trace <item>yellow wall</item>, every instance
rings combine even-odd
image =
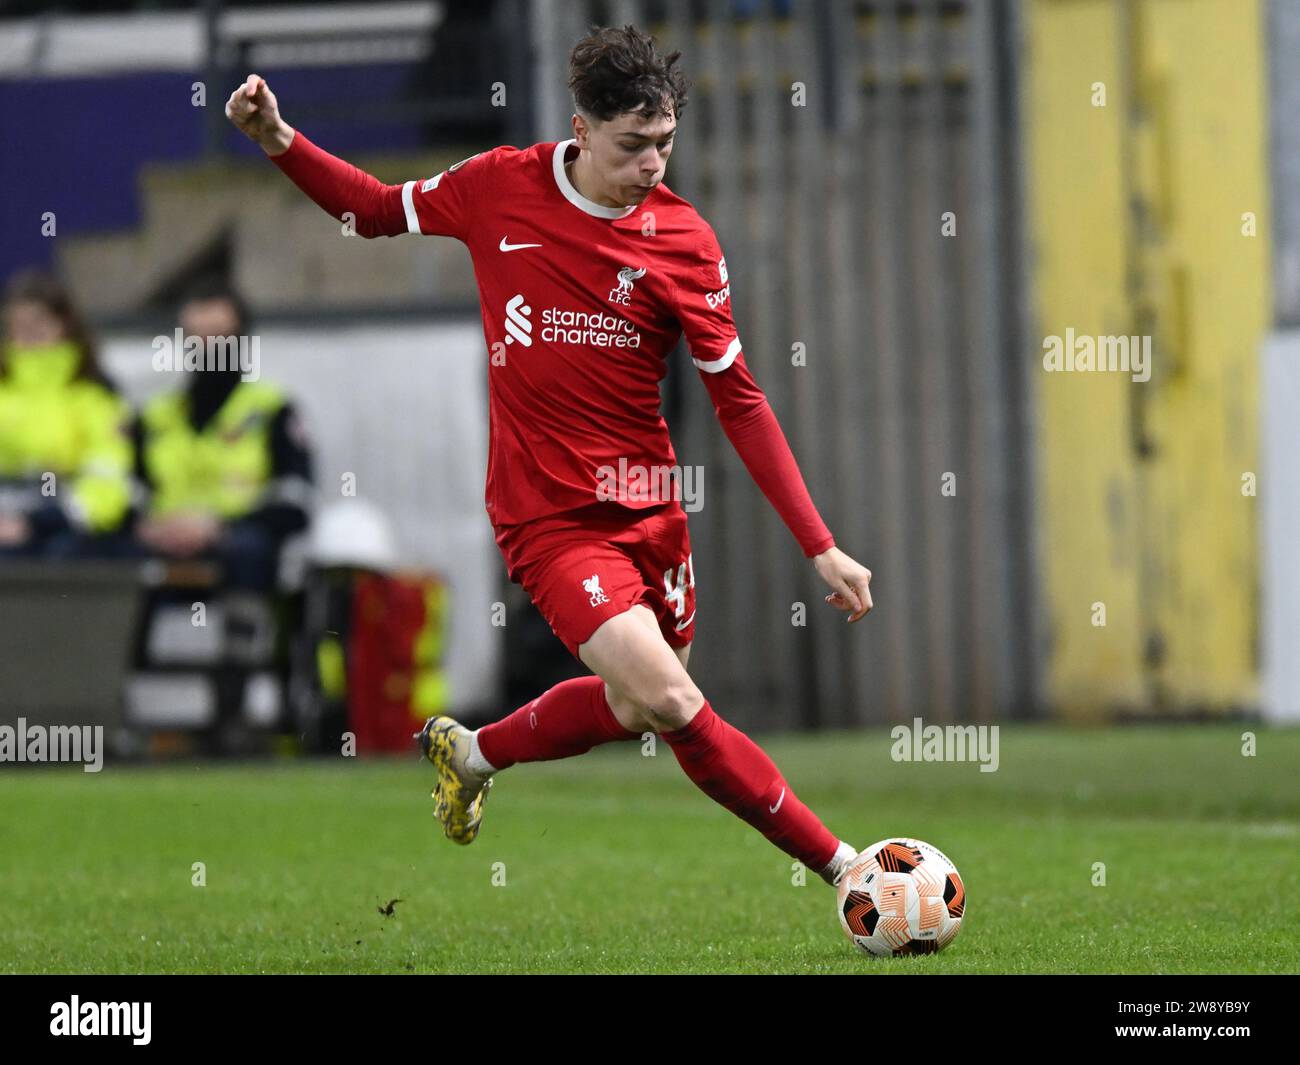
[[[1068,717],[1090,717],[1118,708],[1164,713],[1255,701],[1256,499],[1242,495],[1242,473],[1257,470],[1257,350],[1270,319],[1263,11],[1251,0],[1033,0],[1027,6],[1027,70],[1024,101],[1034,317],[1031,326],[1040,559],[1051,642],[1046,671],[1046,697]],[[1046,373],[1042,368],[1042,337],[1067,331],[1092,335],[1154,334],[1151,380],[1139,384],[1123,373]],[[1139,227],[1128,204],[1136,197],[1151,222]],[[1243,235],[1243,212],[1255,212],[1257,236]],[[1093,603],[1105,603],[1106,626],[1093,626]],[[1097,82],[1105,86],[1105,106],[1094,105]]]

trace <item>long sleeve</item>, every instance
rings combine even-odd
[[[674,284],[676,315],[682,326],[694,364],[698,368],[724,430],[754,480],[791,531],[806,556],[811,558],[834,546],[834,540],[813,503],[790,448],[767,399],[746,366],[731,309],[730,281],[726,264],[712,228],[704,224],[690,260]]]
[[[297,129],[288,150],[270,159],[280,170],[325,211],[340,221],[350,214],[358,234],[364,237],[391,236],[407,233],[450,236],[466,241],[478,198],[485,193],[484,182],[497,151],[481,153],[461,161],[423,182],[411,181],[394,185],[384,184],[371,175],[318,147]]]
[[[811,558],[835,546],[834,539],[815,507],[785,436],[766,397],[748,370],[742,353],[738,353],[726,370],[715,372],[699,371],[724,431],[756,483],[790,530],[806,556]]]
[[[367,173],[316,146],[298,129],[287,151],[271,159],[279,169],[328,214],[340,220],[349,212],[355,217],[356,232],[363,237],[399,235],[408,231],[405,212],[402,203],[402,185],[386,185]]]

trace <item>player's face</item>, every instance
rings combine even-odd
[[[648,120],[636,112],[630,112],[590,128],[588,139],[594,172],[609,197],[622,206],[641,203],[663,179],[674,142],[676,119],[660,115]]]

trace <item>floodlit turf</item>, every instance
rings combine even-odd
[[[418,760],[201,764],[154,768],[0,770],[0,972],[295,972],[825,973],[1300,972],[1300,731],[1258,730],[1258,756],[1243,758],[1238,727],[1077,730],[1003,727],[998,772],[981,774],[975,764],[894,764],[886,731],[761,739],[800,796],[839,834],[861,846],[895,833],[922,838],[943,849],[963,873],[969,901],[964,928],[951,947],[935,957],[871,959],[854,952],[837,925],[833,891],[810,871],[805,886],[793,886],[790,860],[691,785],[664,744],[649,758],[634,743],[606,746],[574,760],[516,767],[498,777],[479,840],[464,849],[443,839],[430,815],[431,769]],[[1095,862],[1105,862],[1106,887],[1092,886]],[[191,885],[196,861],[206,866],[206,887]],[[376,910],[398,897],[392,918]]]

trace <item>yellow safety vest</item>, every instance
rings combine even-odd
[[[189,509],[214,513],[229,521],[255,510],[271,477],[270,425],[286,399],[277,388],[261,382],[240,381],[215,415],[197,432],[188,419],[188,396],[182,391],[165,394],[148,403],[142,416],[144,459],[154,489],[149,511],[154,517]]]
[[[6,347],[0,384],[0,479],[33,482],[33,499],[63,500],[70,491],[70,516],[75,524],[97,533],[112,531],[121,523],[129,508],[132,455],[129,433],[130,409],[123,399],[97,382],[75,378],[81,354],[73,343],[67,341],[39,347]]]

